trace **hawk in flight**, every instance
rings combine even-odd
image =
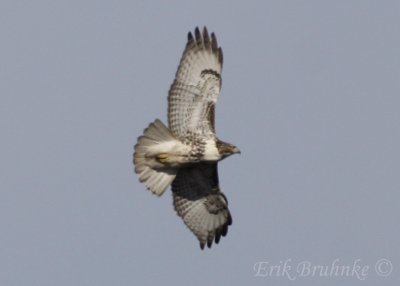
[[[241,152],[236,146],[219,140],[215,133],[215,106],[221,87],[221,75],[223,60],[222,48],[218,47],[217,40],[214,33],[209,34],[205,26],[202,32],[196,27],[194,35],[189,31],[186,46],[168,96],[168,128],[158,118],[146,128],[134,148],[133,160],[138,177],[153,194],[161,196],[170,184],[172,189],[174,208],[186,225],[195,235],[199,239],[201,250],[206,244],[210,248],[214,240],[217,244],[221,237],[227,234],[228,226],[232,224],[232,220],[228,207],[227,199],[220,189],[219,185],[217,165],[219,161],[233,154]]]

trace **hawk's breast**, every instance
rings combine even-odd
[[[214,138],[210,139],[208,139],[205,143],[205,147],[203,155],[202,160],[207,161],[217,161],[221,159],[221,155],[218,150],[216,146],[216,142]]]

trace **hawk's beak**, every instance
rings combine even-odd
[[[241,154],[241,151],[236,147],[234,147],[233,152],[235,154]]]

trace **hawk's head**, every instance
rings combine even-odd
[[[239,154],[241,153],[239,149],[235,146],[232,144],[223,142],[223,141],[218,140],[216,143],[216,144],[218,151],[222,158],[220,159],[223,159],[231,155],[235,154]]]

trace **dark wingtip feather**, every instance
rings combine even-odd
[[[188,32],[188,34],[187,38],[188,38],[186,46],[187,48],[191,45],[192,45],[194,41],[193,34],[190,32]]]
[[[222,236],[226,236],[228,232],[228,226],[232,225],[232,218],[230,214],[231,213],[228,213],[228,217],[226,223],[223,225],[221,233]]]
[[[203,29],[203,35],[207,34],[208,36],[208,31],[206,26],[204,26]]]
[[[216,37],[214,33],[212,31],[211,36],[211,46],[213,51],[216,52],[218,51],[218,45]]]
[[[193,40],[193,36],[191,32],[188,32],[188,36],[187,39],[188,37],[188,42],[194,41]]]
[[[232,217],[229,211],[228,214],[227,225],[232,225],[233,219],[232,221]]]
[[[218,59],[220,64],[222,65],[223,63],[223,54],[222,49],[223,48],[219,47],[218,52]]]
[[[200,246],[201,250],[204,250],[205,244],[204,242],[200,242]]]
[[[218,228],[215,235],[215,243],[218,244],[220,240],[222,233],[222,228]]]
[[[200,31],[198,27],[196,27],[195,30],[195,36],[197,44],[200,44],[202,41],[201,35]]]
[[[223,226],[222,230],[221,235],[225,237],[228,231],[228,225],[226,224],[224,225]]]
[[[203,35],[204,45],[206,48],[210,48],[211,47],[210,42],[210,40],[208,32],[206,26],[204,26],[203,31]]]

